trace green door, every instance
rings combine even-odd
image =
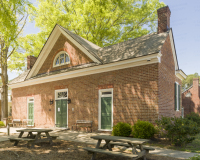
[[[33,121],[28,121],[28,125],[33,125],[34,123],[34,103],[28,103],[28,119],[31,119]]]
[[[101,97],[101,129],[107,129],[111,130],[112,128],[112,124],[111,126],[112,120],[112,97]]]
[[[67,100],[63,99],[64,100],[56,100],[56,126],[59,127],[67,127]]]

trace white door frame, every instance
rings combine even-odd
[[[98,130],[101,131],[112,131],[113,123],[113,88],[108,88],[110,89],[100,89],[99,91],[99,95],[98,110]],[[111,107],[111,111],[112,109],[111,114],[111,130],[105,129],[101,129],[101,97],[111,97],[111,104],[112,102]],[[111,94],[108,94],[102,95],[102,92],[111,92]]]
[[[67,89],[63,89],[55,90],[55,125],[56,123],[56,100],[57,100],[61,99],[59,100],[64,99],[68,99],[68,87]],[[63,91],[67,91],[67,97],[63,98],[58,98],[57,95],[58,92],[65,92]],[[67,104],[67,129],[68,127],[68,102]]]
[[[35,114],[34,108],[35,110],[34,103],[34,97],[27,97],[27,119],[29,119],[29,111],[28,113],[29,109],[29,103],[33,103],[33,108],[34,106],[33,113],[33,121],[34,119],[35,121],[34,116],[34,112]],[[34,121],[33,122],[33,124],[31,125],[26,124],[28,125],[26,126],[34,126]],[[33,99],[33,101],[30,101],[30,99]],[[27,120],[27,122],[28,122],[28,121]]]

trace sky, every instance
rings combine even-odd
[[[176,51],[178,60],[179,68],[183,70],[187,75],[192,74],[196,72],[200,74],[200,0],[190,0],[192,1],[184,0],[160,0],[160,2],[164,2],[167,6],[168,5],[171,11],[170,27],[172,28],[173,32]],[[29,34],[38,33],[39,29],[35,27],[35,24],[33,23],[28,22],[24,30],[24,34]],[[19,75],[14,72],[10,73],[9,71],[8,77],[9,75],[9,80],[10,80],[18,76]],[[33,3],[37,1],[35,0],[31,0]]]

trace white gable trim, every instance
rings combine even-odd
[[[181,81],[187,78],[187,75],[181,70],[177,70],[176,72],[175,70],[176,77],[180,79]]]
[[[172,33],[172,28],[169,33],[169,34],[171,45],[173,55],[175,67],[175,71],[179,69],[177,59],[175,48],[174,41]]]
[[[139,66],[151,64],[156,63],[160,63],[160,57],[163,55],[160,53],[156,53],[154,54],[153,54],[136,58],[125,60],[107,64],[96,66],[86,68],[72,71],[62,73],[53,75],[51,75],[39,78],[27,80],[26,81],[14,84],[10,84],[9,87],[13,88],[17,88],[22,87],[33,85],[50,82],[55,81],[72,78],[89,75],[93,74],[97,74],[99,73],[112,71],[121,69]]]
[[[66,36],[70,41],[82,51],[92,60],[97,63],[102,63],[97,59],[90,53],[88,53],[90,52],[86,49],[80,44],[75,40],[68,34],[60,27],[59,28],[62,34]]]
[[[81,45],[76,41],[69,35],[58,25],[56,25],[51,34],[40,54],[33,67],[29,73],[27,77],[27,79],[32,78],[30,77],[36,76],[39,71],[44,63],[49,54],[53,47],[56,42],[61,34],[61,33],[67,38],[76,46],[92,60],[97,63],[102,63],[97,59],[90,53]]]
[[[49,53],[52,49],[55,43],[58,39],[61,34],[61,33],[58,26],[56,26],[52,32],[52,33],[44,46],[40,54],[39,55],[39,56],[34,65],[33,68],[32,68],[27,76],[27,78],[29,78],[33,76],[37,75],[37,74],[41,68],[44,63],[46,59],[49,54]]]

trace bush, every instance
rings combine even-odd
[[[197,123],[198,127],[200,127],[200,117],[198,113],[197,113],[191,112],[193,113],[187,114],[185,118],[186,118],[193,121]]]
[[[113,127],[112,135],[115,136],[124,136],[125,137],[130,136],[132,129],[131,130],[131,125],[127,123],[120,122],[118,123],[114,126]]]
[[[142,121],[138,120],[134,125],[133,127],[133,131],[132,133],[133,137],[138,138],[142,138],[147,139],[153,137],[156,132],[156,128],[155,130],[154,125],[147,121]]]
[[[166,137],[170,139],[172,144],[174,144],[177,146],[184,146],[189,143],[193,141],[195,138],[194,136],[198,133],[200,132],[199,128],[197,125],[197,123],[192,121],[185,118],[185,119],[181,117],[180,118],[174,117],[175,118],[166,117],[162,117],[161,120],[156,121],[157,125],[161,128],[164,133]]]
[[[200,155],[196,155],[196,156],[190,158],[187,160],[200,160]]]
[[[0,127],[2,126],[6,126],[5,125],[1,120],[0,122]]]

